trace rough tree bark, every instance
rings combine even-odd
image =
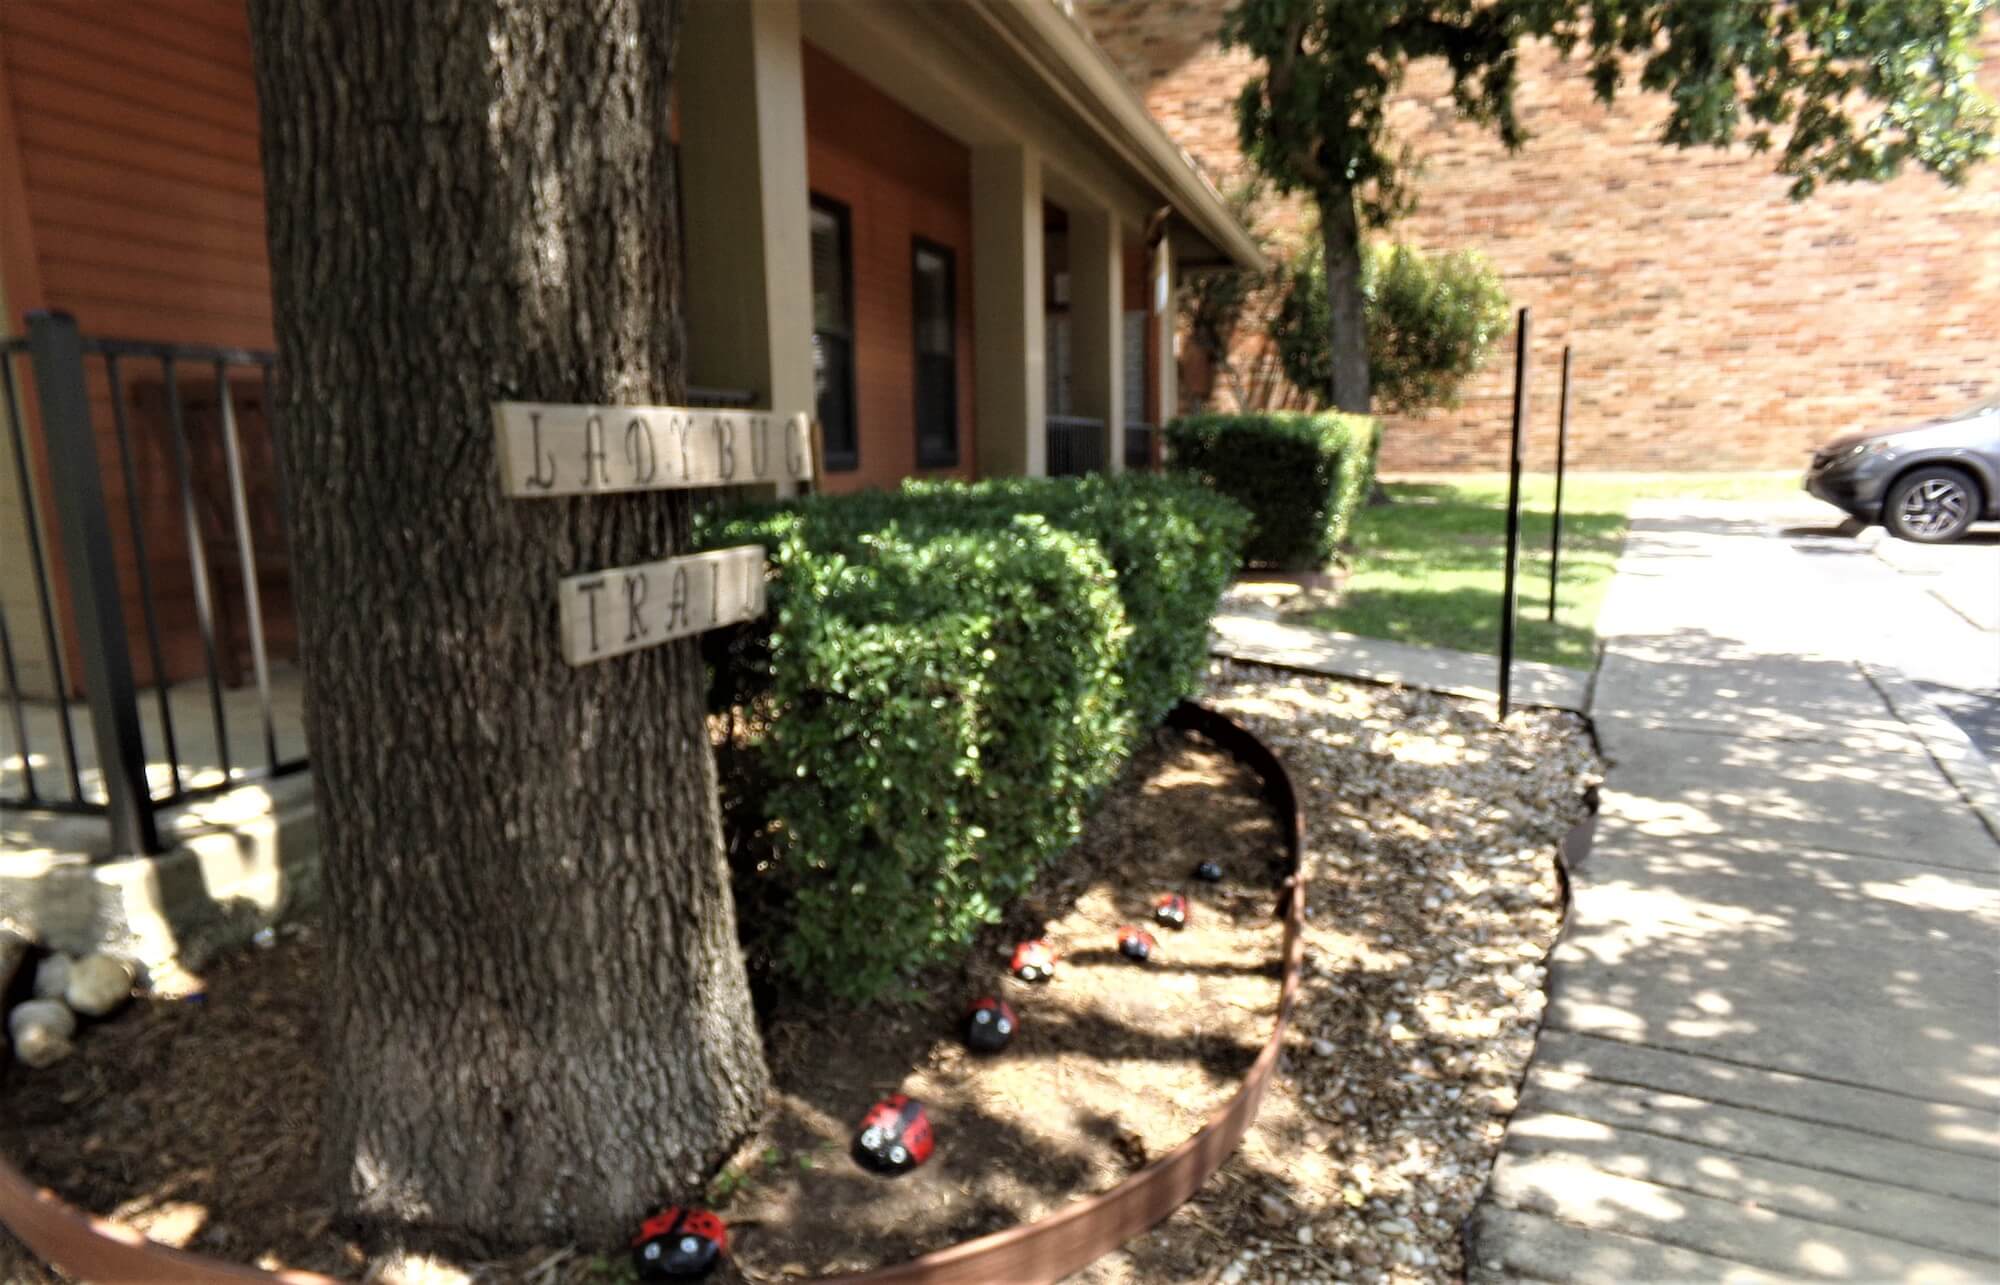
[[[1362,291],[1360,230],[1352,187],[1338,183],[1318,194],[1324,249],[1330,324],[1331,401],[1336,410],[1365,414],[1370,413],[1371,406],[1364,296]]]
[[[489,410],[494,399],[673,403],[685,392],[668,119],[679,3],[659,0],[483,0],[439,6],[399,0],[252,0],[281,377],[279,389],[329,933],[325,1167],[341,1210],[355,1221],[446,1227],[497,1241],[623,1238],[646,1207],[693,1188],[756,1120],[767,1089],[724,869],[698,646],[688,640],[574,670],[559,659],[555,586],[567,573],[662,558],[686,547],[688,502],[665,493],[532,501],[501,496]]]

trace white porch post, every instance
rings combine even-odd
[[[981,477],[1047,475],[1042,181],[1039,154],[1032,146],[994,143],[972,149],[972,188],[975,393],[978,469]]]
[[[1121,229],[1113,212],[1103,209],[1072,209],[1069,218],[1069,269],[1070,273],[1072,392],[1078,414],[1105,422],[1106,471],[1116,473],[1124,469],[1123,317],[1122,312],[1123,267]]]
[[[813,409],[811,262],[799,0],[693,0],[686,9],[679,66],[681,192],[686,240],[686,311],[690,383],[750,390],[777,412]]]
[[[1178,415],[1178,367],[1175,343],[1177,334],[1177,283],[1169,230],[1163,228],[1152,256],[1149,280],[1158,358],[1154,374],[1160,428]]]

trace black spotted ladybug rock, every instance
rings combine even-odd
[[[1177,930],[1185,927],[1188,917],[1188,908],[1186,898],[1177,892],[1164,895],[1155,903],[1154,918],[1160,924]]]
[[[1223,870],[1219,864],[1211,860],[1204,860],[1197,865],[1194,870],[1194,876],[1201,881],[1213,883],[1218,882],[1223,878]]]
[[[1156,940],[1151,933],[1133,926],[1125,926],[1120,929],[1118,935],[1118,945],[1122,954],[1136,961],[1145,962],[1150,958],[1157,944]]]
[[[933,1150],[933,1135],[928,1117],[921,1103],[902,1094],[895,1094],[874,1105],[862,1120],[853,1143],[853,1156],[863,1167],[888,1175],[904,1173],[924,1163]]]
[[[1055,956],[1050,944],[1044,938],[1020,943],[1014,951],[1010,965],[1010,971],[1014,977],[1027,982],[1045,982],[1053,976]]]
[[[983,997],[976,1000],[967,1011],[964,1023],[964,1038],[968,1046],[976,1052],[991,1053],[1002,1051],[1010,1041],[1019,1024],[1016,1014],[1008,1004],[994,997]]]
[[[668,1206],[645,1222],[632,1243],[634,1267],[639,1280],[653,1281],[692,1280],[707,1276],[727,1252],[728,1236],[725,1223],[718,1215],[705,1210]]]

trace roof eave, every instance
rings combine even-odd
[[[1217,191],[1182,148],[1169,137],[1128,82],[1089,36],[1052,0],[976,0],[971,6],[990,27],[1014,37],[1031,69],[1107,147],[1120,154],[1165,197],[1181,220],[1236,266],[1258,272],[1268,270],[1268,260]]]

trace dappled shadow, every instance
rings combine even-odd
[[[905,999],[862,1009],[784,1002],[767,1025],[767,1048],[777,1082],[775,1115],[725,1172],[742,1176],[721,1210],[739,1230],[739,1260],[752,1275],[773,1274],[792,1261],[819,1275],[902,1261],[1002,1227],[1043,1217],[1079,1197],[1107,1189],[1185,1140],[1240,1087],[1276,1017],[1281,929],[1273,915],[1275,878],[1286,860],[1281,831],[1253,776],[1199,738],[1161,731],[1105,799],[1076,846],[1003,911],[1001,922],[979,935],[962,961],[921,974]],[[844,1149],[867,1103],[892,1091],[924,1101],[938,1139],[937,1152],[922,1168],[886,1183],[848,1161]],[[1004,1055],[970,1054],[957,1035],[966,1002],[985,993],[1011,1003],[1021,1022]],[[1048,938],[1057,958],[1054,981],[1029,985],[1005,975],[1014,942]],[[1122,923],[1147,925],[1160,940],[1154,960],[1143,967],[1117,953],[1114,934]],[[1190,902],[1189,926],[1181,933],[1152,924],[1153,901],[1165,890],[1181,890]],[[1189,872],[1203,858],[1216,858],[1225,872],[1220,884],[1193,882]]]
[[[1549,1018],[1493,1190],[1498,1205],[1640,1240],[1580,1242],[1571,1248],[1584,1270],[1644,1241],[1788,1274],[1907,1279],[1927,1273],[1987,1280],[2000,1272],[2000,1016],[1992,986],[2000,939],[2000,844],[1843,648],[1846,605],[1824,600],[1822,577],[1764,522],[1698,515],[1638,520],[1615,594],[1632,593],[1599,677],[1594,714],[1609,764],[1595,849],[1573,870],[1570,926],[1551,963]],[[1529,1252],[1519,1228],[1480,1245],[1482,1256]]]

